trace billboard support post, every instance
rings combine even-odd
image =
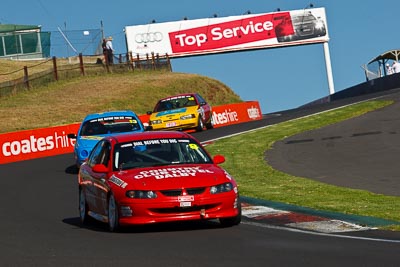
[[[328,83],[330,95],[334,94],[335,92],[333,80],[332,70],[330,56],[328,41],[323,43],[324,50],[325,60]]]

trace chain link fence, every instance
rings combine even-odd
[[[68,57],[78,56],[79,54],[88,55],[98,55],[102,54],[102,50],[101,45],[103,37],[103,33],[101,29],[75,30],[63,30],[59,27],[57,31],[50,31],[50,45],[48,49],[52,56],[69,58]]]

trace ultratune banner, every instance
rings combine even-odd
[[[190,20],[132,26],[126,26],[125,29],[128,51],[141,55],[154,53],[162,55],[167,54],[171,57],[188,56],[193,55],[243,50],[269,48],[281,46],[298,45],[326,42],[329,40],[325,10],[324,8],[313,8],[300,10],[236,16]]]
[[[68,153],[73,153],[73,149],[76,141],[67,137],[68,133],[77,133],[80,123],[74,123],[74,124],[16,132],[0,134],[0,164],[51,156]],[[258,101],[250,101],[246,102],[219,106],[212,107],[213,114],[214,128],[261,119],[262,115]],[[141,115],[140,118],[143,123],[148,123],[148,115]]]

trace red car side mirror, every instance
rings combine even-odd
[[[93,172],[100,173],[104,173],[108,172],[108,170],[106,166],[102,164],[97,164],[93,166],[93,169],[92,167]]]
[[[220,164],[225,162],[225,157],[222,155],[215,155],[213,158],[214,165],[215,164]]]

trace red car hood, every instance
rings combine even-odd
[[[188,165],[175,165],[147,168],[133,169],[114,173],[114,177],[125,182],[125,189],[146,190],[162,190],[184,188],[205,187],[224,183],[233,180],[226,171],[219,167],[212,164],[192,165]]]

